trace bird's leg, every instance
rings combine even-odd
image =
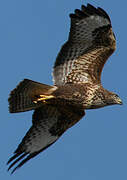
[[[45,102],[46,102],[46,100],[53,98],[55,97],[52,95],[38,95],[41,97],[37,98],[37,100],[32,101],[35,103],[36,103],[40,101]]]

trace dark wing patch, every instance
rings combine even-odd
[[[26,134],[22,141],[14,153],[14,156],[11,157],[8,162],[10,165],[8,169],[9,171],[16,164],[18,165],[12,170],[12,173],[14,173],[16,169],[20,168],[22,166],[29,160],[34,157],[38,154],[46,149],[56,141],[65,131],[76,123],[85,115],[84,110],[76,109],[73,106],[57,107],[49,105],[43,105],[45,106],[39,108],[34,111],[33,118],[33,124],[32,126]]]
[[[99,82],[100,82],[100,77],[102,69],[108,57],[112,54],[115,49],[115,40],[113,32],[112,33],[111,23],[110,19],[108,15],[104,10],[100,8],[96,8],[89,4],[86,6],[82,6],[81,10],[76,9],[74,14],[70,14],[71,20],[71,26],[68,40],[62,47],[56,59],[54,66],[53,74],[54,84],[58,85],[62,85],[68,83],[81,83],[95,80]],[[91,68],[92,65],[92,70]]]

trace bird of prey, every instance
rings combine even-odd
[[[54,85],[50,86],[51,85],[42,84],[31,80],[25,79],[10,93],[9,102],[9,109],[10,113],[24,112],[25,111],[34,110],[32,118],[32,126],[27,133],[15,151],[13,156],[9,159],[8,164],[10,163],[9,169],[16,165],[12,171],[12,173],[28,161],[57,141],[62,134],[80,120],[85,114],[85,110],[99,108],[110,105],[119,104],[123,103],[118,95],[103,88],[101,82],[101,73],[104,65],[109,57],[114,51],[116,48],[116,43],[115,36],[112,30],[111,20],[106,12],[100,7],[97,8],[89,4],[86,5],[88,6],[82,5],[80,10],[76,9],[74,13],[70,14],[71,24],[69,36],[68,40],[62,47],[56,59],[53,69],[53,77]]]

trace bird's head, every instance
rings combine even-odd
[[[102,87],[98,89],[97,88],[97,92],[96,90],[95,93],[90,102],[89,106],[86,107],[85,105],[85,109],[93,109],[100,108],[106,106],[120,104],[118,105],[122,105],[122,101],[118,95],[105,89]]]
[[[108,100],[107,101],[109,105],[118,104],[118,105],[122,105],[123,104],[122,101],[118,95],[112,92],[111,91],[109,97],[108,95]]]

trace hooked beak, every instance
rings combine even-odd
[[[117,104],[122,105],[123,105],[123,103],[121,99],[120,98],[117,100]]]

